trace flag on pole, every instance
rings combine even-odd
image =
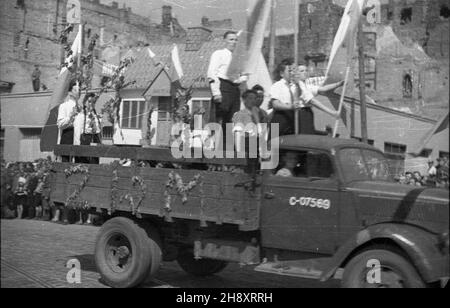
[[[231,80],[237,80],[242,75],[252,76],[258,73],[258,70],[261,52],[264,40],[265,31],[268,25],[272,3],[273,0],[248,0],[247,21],[247,31],[240,31],[236,48],[233,54],[233,58],[228,70],[228,75]]]
[[[332,46],[331,52],[327,69],[325,84],[335,83],[344,80],[347,68],[351,66],[353,56],[355,49],[355,40],[359,21],[362,15],[362,11],[366,0],[349,0],[347,4]]]
[[[66,65],[61,69],[52,94],[47,113],[48,115],[46,124],[43,129],[41,134],[40,147],[41,152],[48,152],[53,151],[54,147],[57,143],[58,135],[58,129],[56,123],[58,115],[57,113],[59,105],[63,102],[67,94],[70,81],[72,77],[72,71],[76,71],[77,58],[81,55],[82,41],[82,32],[79,30],[71,48],[71,52],[66,58],[65,63]]]
[[[171,81],[171,90],[172,98],[176,97],[177,90],[182,88],[181,81],[181,79],[184,75],[180,59],[178,47],[175,43],[174,45],[171,52],[170,59],[171,64],[170,65],[168,73]]]

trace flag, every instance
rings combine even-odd
[[[57,117],[58,117],[57,112],[59,106],[64,100],[67,94],[69,85],[72,75],[72,73],[76,68],[77,59],[81,53],[82,43],[82,34],[79,28],[79,30],[71,48],[72,53],[65,59],[66,66],[63,67],[60,72],[53,91],[50,101],[47,113],[48,114],[46,124],[42,130],[40,144],[40,150],[43,152],[49,152],[54,150],[54,146],[57,144],[58,130],[56,123]],[[55,115],[55,110],[56,112],[56,118]]]
[[[181,83],[181,79],[184,75],[180,59],[178,47],[175,43],[174,45],[171,52],[170,59],[171,64],[170,65],[169,70],[168,72],[171,83],[171,93],[173,100],[176,96],[177,90],[181,89],[182,87]]]
[[[355,46],[355,38],[359,21],[362,15],[362,11],[366,0],[349,0],[347,4],[332,46],[331,52],[327,69],[325,84],[333,83],[344,80],[347,67],[351,66],[352,59],[354,54]]]
[[[236,48],[233,54],[233,58],[228,71],[229,80],[237,80],[242,75],[246,75],[250,77],[258,73],[261,52],[264,41],[264,36],[269,20],[272,3],[273,0],[250,0],[247,12],[247,31],[240,31]]]

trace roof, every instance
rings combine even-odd
[[[126,89],[145,89],[149,84],[159,73],[162,68],[158,65],[154,65],[160,62],[166,64],[170,69],[171,63],[170,57],[173,44],[167,44],[165,45],[157,45],[130,50],[124,57],[135,57],[135,62],[130,66],[124,74],[127,82],[132,81],[136,81],[136,83]],[[204,43],[198,51],[186,51],[186,44],[177,44],[179,51],[180,61],[183,69],[184,75],[181,81],[182,86],[187,88],[193,85],[194,88],[208,88],[208,85],[206,76],[211,55],[215,50],[223,48],[223,41],[217,41],[213,40]],[[152,60],[149,53],[149,49],[156,55]]]
[[[279,138],[280,142],[280,148],[290,148],[303,147],[331,151],[332,149],[350,146],[364,147],[373,149],[373,147],[371,146],[353,139],[346,139],[332,138],[327,136],[309,135],[291,135],[289,136],[283,136]]]

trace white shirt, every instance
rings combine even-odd
[[[74,99],[70,97],[69,97],[59,106],[58,111],[57,125],[59,129],[58,140],[57,144],[60,144],[61,136],[63,130],[68,128],[73,127],[73,123],[74,119],[70,117],[71,113],[72,113],[76,106],[76,103]]]
[[[305,84],[305,82],[301,81],[299,81],[299,86],[301,90],[300,102],[300,106],[303,108],[307,106],[314,97],[318,95],[319,89],[320,87],[315,85],[309,84]]]
[[[218,50],[213,53],[211,57],[209,66],[207,76],[210,81],[214,81],[209,85],[211,85],[211,89],[213,96],[221,95],[220,88],[220,83],[219,78],[229,80],[227,73],[232,60],[232,53],[229,49],[225,48],[225,49]]]
[[[290,90],[290,86],[288,83],[285,79],[281,79],[281,80],[273,84],[270,90],[270,98],[273,99],[280,101],[280,102],[289,106],[292,106],[293,102],[293,96],[291,88]]]

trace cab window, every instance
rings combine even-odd
[[[285,151],[280,153],[280,166],[274,171],[274,175],[280,177],[310,178],[323,178],[325,179],[330,178],[334,175],[333,168],[330,158],[327,154],[313,151]]]

